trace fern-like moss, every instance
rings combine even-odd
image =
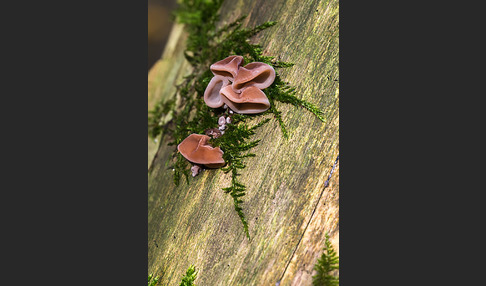
[[[328,236],[326,233],[325,240],[325,245],[323,253],[321,257],[317,262],[313,269],[317,271],[317,274],[313,278],[313,286],[339,286],[339,275],[333,275],[333,271],[339,270],[339,258],[337,254],[333,248]]]
[[[194,265],[191,265],[186,271],[185,275],[184,276],[181,280],[180,286],[196,286],[194,283],[197,277],[197,271]],[[148,286],[157,286],[160,279],[160,277],[158,276],[154,277],[154,275],[149,273],[148,278]]]
[[[158,277],[153,277],[153,274],[149,274],[151,275],[148,275],[148,286],[156,286],[158,283],[160,278],[157,276]]]
[[[232,177],[230,186],[222,189],[224,192],[230,194],[233,199],[235,211],[236,211],[243,225],[246,236],[250,238],[247,221],[242,211],[241,203],[243,203],[242,198],[245,194],[246,186],[238,180],[239,173],[238,171],[246,167],[243,160],[248,157],[254,157],[255,154],[246,152],[256,146],[257,146],[260,140],[250,140],[250,136],[254,135],[256,129],[269,121],[269,119],[264,120],[252,127],[247,127],[249,126],[243,122],[248,116],[242,115],[233,117],[234,123],[229,125],[223,136],[212,140],[213,146],[218,146],[225,151],[222,158],[227,162],[231,162],[225,167],[221,169],[225,172],[231,172]],[[238,121],[242,121],[242,123],[238,123]]]
[[[180,285],[181,286],[195,286],[194,282],[197,277],[197,273],[196,269],[194,265],[191,265],[187,270],[185,275],[182,279]]]

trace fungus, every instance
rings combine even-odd
[[[204,93],[204,100],[207,105],[212,108],[216,108],[220,107],[224,104],[220,95],[220,91],[223,87],[228,86],[229,82],[228,78],[221,76],[217,75],[212,78],[207,87]]]
[[[194,177],[198,175],[201,171],[201,167],[198,165],[196,164],[191,167],[192,177]]]
[[[264,92],[255,86],[251,86],[243,89],[242,93],[236,93],[231,86],[227,86],[221,89],[222,100],[233,110],[238,113],[243,114],[252,114],[264,112],[270,108],[270,103]]]
[[[178,151],[189,161],[196,164],[200,164],[204,165],[209,168],[217,168],[221,167],[225,165],[222,155],[223,155],[223,151],[218,147],[212,147],[208,142],[210,137],[206,135],[196,134],[191,134],[180,143],[177,147]]]
[[[220,116],[222,117],[219,117],[218,121],[218,125],[224,125],[226,122],[226,120],[224,116]]]
[[[260,89],[264,89],[270,86],[273,82],[276,76],[275,71],[272,66],[261,62],[253,62],[239,68],[238,72],[233,81],[232,86],[235,92],[239,93],[245,88],[252,86],[256,87]]]
[[[233,80],[236,76],[240,67],[243,63],[243,56],[234,55],[226,58],[211,65],[210,69],[215,76],[221,76],[232,79]]]
[[[252,114],[264,112],[270,108],[270,103],[262,89],[269,87],[275,79],[276,74],[272,66],[261,62],[253,62],[241,67],[243,60],[242,56],[233,55],[226,58],[211,65],[210,68],[214,76],[209,83],[204,93],[204,100],[207,105],[212,108],[218,108],[222,106],[229,109],[230,115],[233,111],[243,114]]]
[[[216,138],[220,137],[222,134],[222,132],[217,128],[213,128],[205,130],[205,134],[211,136],[211,137]]]

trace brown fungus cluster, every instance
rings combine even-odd
[[[208,142],[210,137],[206,135],[196,134],[191,134],[180,143],[177,148],[180,153],[188,160],[193,163],[204,165],[209,168],[218,168],[226,165],[222,157],[223,151],[218,147],[212,147]]]
[[[264,112],[270,108],[270,102],[262,90],[270,86],[275,79],[275,70],[270,65],[260,62],[253,62],[243,66],[243,56],[234,55],[226,58],[211,65],[210,69],[214,76],[209,83],[204,94],[204,100],[207,105],[212,108],[218,108],[222,106],[229,107],[231,111],[242,114],[254,114]],[[178,145],[178,151],[189,161],[195,164],[203,165],[209,168],[216,168],[224,166],[225,163],[222,157],[223,152],[219,147],[213,148],[208,142],[210,135],[216,138],[224,134],[225,124],[232,123],[230,118],[219,117],[219,128],[213,128],[206,131],[206,135],[195,134],[191,134]],[[198,165],[195,165],[191,168],[193,177],[199,173],[200,169]]]
[[[275,78],[275,70],[270,65],[260,62],[253,62],[243,66],[243,56],[234,55],[226,58],[211,65],[210,69],[214,75],[207,87],[204,94],[205,103],[210,107],[215,108],[221,107],[225,104],[235,112],[242,114],[254,114],[264,112],[270,108],[270,102],[262,90],[270,86],[273,82]]]

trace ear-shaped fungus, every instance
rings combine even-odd
[[[233,55],[226,58],[211,65],[210,68],[214,76],[209,83],[204,93],[204,100],[207,105],[212,108],[217,108],[227,104],[233,111],[243,114],[252,114],[264,112],[271,107],[268,99],[262,89],[269,87],[273,82],[276,76],[275,70],[270,65],[260,62],[253,62],[242,67],[243,60],[242,56]]]
[[[226,58],[211,65],[210,69],[214,75],[218,75],[232,79],[236,77],[237,74],[239,69],[243,62],[243,56],[234,55]]]
[[[273,82],[275,78],[275,71],[273,67],[267,64],[260,62],[253,62],[239,68],[238,72],[234,79],[232,86],[235,92],[239,93],[246,87],[254,86],[260,89],[264,89],[270,86]]]
[[[228,85],[221,90],[221,94],[223,102],[227,104],[231,109],[238,113],[243,114],[254,114],[263,112],[270,108],[270,103],[264,92],[255,86],[251,86],[243,89],[242,93],[236,93],[231,86]]]
[[[207,105],[212,108],[216,108],[220,107],[224,104],[221,97],[220,92],[221,89],[229,84],[229,80],[225,77],[217,75],[212,78],[207,87],[204,93],[204,100]]]
[[[178,151],[189,161],[198,164],[204,165],[209,168],[217,168],[221,167],[225,165],[222,155],[223,155],[223,151],[219,147],[215,147],[215,148],[208,144],[210,137],[206,135],[196,134],[191,134],[185,139],[177,146]]]

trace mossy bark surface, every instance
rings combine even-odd
[[[264,54],[274,56],[283,61],[295,63],[293,67],[278,70],[282,78],[296,88],[296,96],[313,103],[324,111],[325,124],[305,109],[277,102],[290,137],[285,140],[277,122],[273,120],[260,128],[252,139],[261,139],[260,144],[251,150],[256,156],[245,160],[247,167],[241,171],[240,180],[248,187],[242,207],[249,225],[250,241],[246,237],[240,220],[233,206],[233,199],[220,189],[230,185],[231,175],[218,170],[205,170],[187,183],[183,178],[179,186],[174,185],[172,171],[165,164],[174,151],[175,146],[166,146],[170,138],[162,137],[159,143],[149,139],[148,238],[148,272],[161,276],[160,285],[178,285],[188,267],[193,263],[199,271],[196,285],[276,285],[311,285],[314,265],[322,253],[326,232],[330,235],[334,248],[339,251],[339,162],[333,173],[328,187],[324,185],[339,152],[339,1],[283,0],[260,1],[239,0],[223,2],[221,24],[226,24],[246,14],[245,27],[253,27],[266,21],[278,21],[277,25],[262,32],[252,40],[264,46]],[[161,60],[149,72],[148,102],[150,110],[155,102],[173,97],[176,90],[175,85],[180,84],[184,75],[192,72],[183,55],[186,36],[180,25],[176,25]],[[255,124],[264,118],[255,118]]]

